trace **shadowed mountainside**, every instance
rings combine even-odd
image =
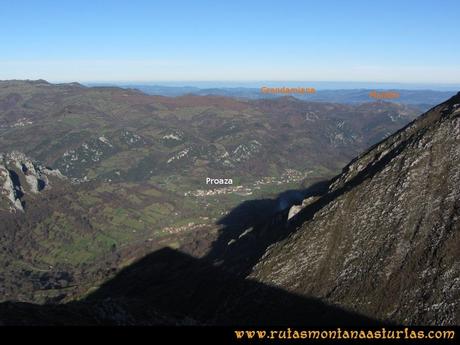
[[[459,324],[460,268],[460,169],[460,93],[448,101],[434,108],[404,128],[355,159],[332,182],[327,194],[301,211],[295,219],[300,229],[286,239],[272,246],[256,266],[250,277],[283,288],[294,293],[311,296],[340,305],[360,313],[407,324],[423,324],[446,325]]]

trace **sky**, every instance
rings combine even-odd
[[[459,22],[460,0],[338,1],[322,0],[256,1],[174,1],[115,0],[41,1],[0,0],[0,79],[45,79],[52,82],[156,82],[223,81],[334,81],[460,84],[460,27]]]

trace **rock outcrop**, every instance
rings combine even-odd
[[[0,208],[6,208],[12,211],[24,211],[24,204],[23,197],[28,194],[36,194],[51,187],[50,179],[56,178],[63,179],[65,178],[59,171],[48,168],[34,161],[22,153],[14,151],[6,154],[0,154]]]

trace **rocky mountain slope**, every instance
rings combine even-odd
[[[403,129],[373,147],[346,166],[341,174],[332,181],[328,193],[304,208],[294,219],[299,229],[286,239],[272,246],[254,268],[250,277],[264,283],[282,288],[293,293],[316,298],[362,314],[399,323],[445,325],[460,324],[460,102],[460,93],[448,101],[432,109]]]

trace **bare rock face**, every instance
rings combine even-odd
[[[293,219],[298,213],[309,205],[310,205],[317,200],[318,200],[318,197],[308,197],[303,200],[301,205],[295,205],[290,208],[289,211],[287,220],[289,221]]]
[[[295,233],[283,241],[271,246],[253,270],[251,278],[306,296],[315,297],[347,309],[384,320],[407,324],[460,325],[460,93],[448,101],[432,109],[410,124],[352,161],[332,183],[328,192],[311,205],[307,205],[297,216],[303,223]]]
[[[14,151],[6,154],[0,154],[0,193],[1,197],[0,204],[0,208],[7,208],[11,211],[24,211],[24,206],[23,197],[27,194],[36,194],[51,187],[50,180],[54,178],[64,179],[65,177],[57,170],[47,168],[32,160],[22,153]]]
[[[16,210],[23,211],[23,206],[20,199],[20,196],[22,192],[21,188],[13,183],[12,175],[5,165],[0,164],[0,182],[2,199],[5,198],[11,203],[11,210]]]

